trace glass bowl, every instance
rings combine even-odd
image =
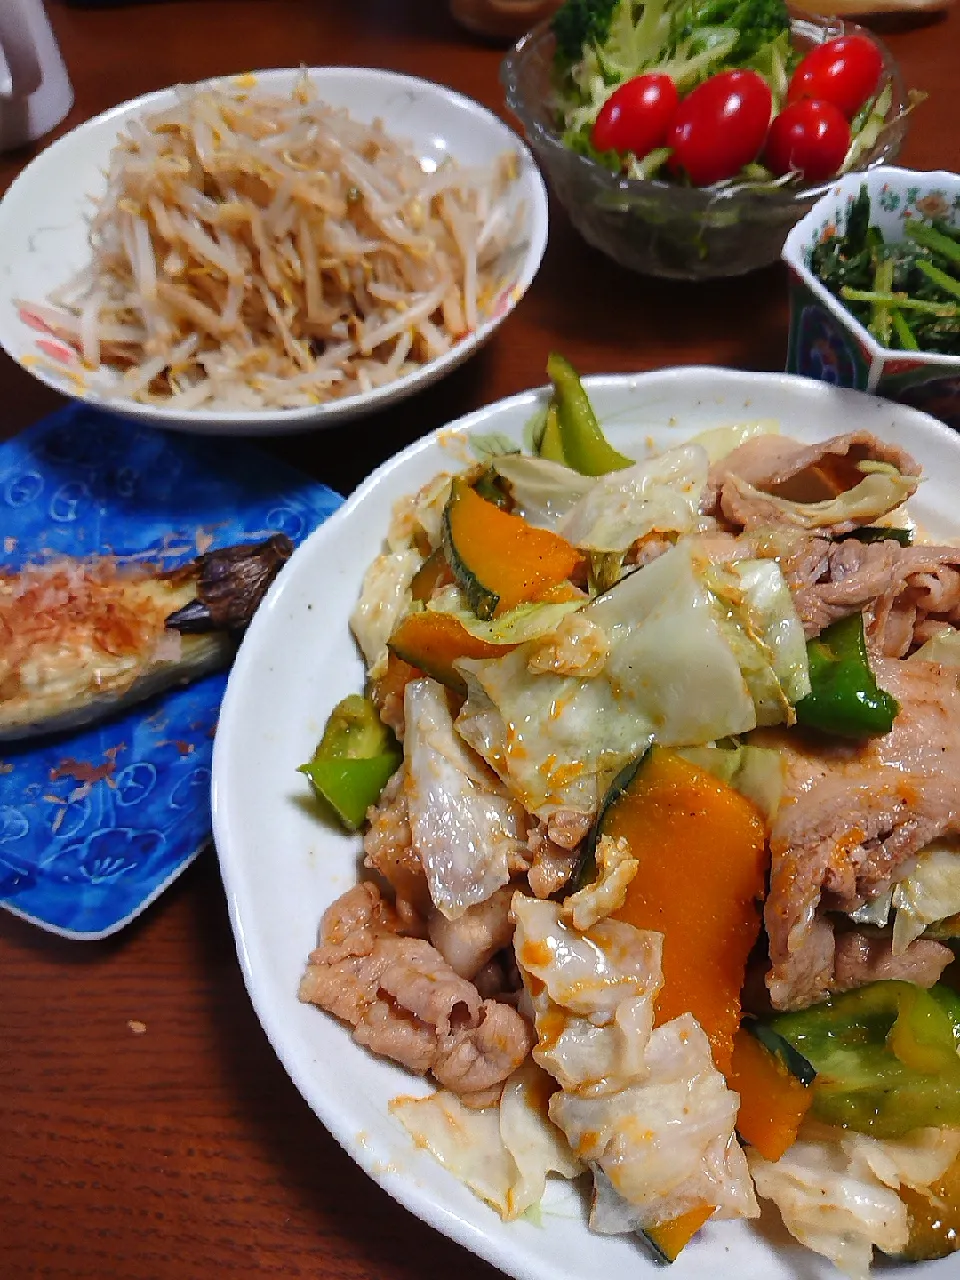
[[[741,275],[777,260],[789,230],[829,187],[831,183],[775,188],[744,183],[698,188],[664,180],[625,178],[565,146],[558,131],[553,78],[554,39],[549,18],[535,26],[514,45],[500,64],[506,104],[522,124],[530,145],[556,197],[584,239],[625,268],[644,274],[688,280]],[[874,34],[853,23],[809,16],[792,18],[793,44],[802,52],[833,37],[856,32],[874,41],[883,56],[884,75],[891,83],[892,99],[888,121],[871,149],[862,156],[856,173],[895,159],[907,128],[903,82],[891,53]]]

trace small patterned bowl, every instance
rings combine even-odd
[[[883,165],[871,172],[850,174],[835,182],[789,233],[781,255],[789,268],[791,308],[786,371],[865,391],[914,406],[960,430],[960,357],[883,348],[809,269],[813,247],[834,230],[843,230],[847,214],[863,183],[868,186],[872,224],[879,226],[887,243],[904,239],[903,223],[914,218],[944,218],[954,226],[960,226],[960,174],[938,171],[925,172]]]

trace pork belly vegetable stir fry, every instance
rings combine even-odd
[[[591,1191],[590,1228],[601,1233],[631,1233],[662,1262],[674,1259],[708,1219],[756,1218],[767,1201],[798,1240],[852,1276],[865,1276],[877,1253],[916,1260],[953,1250],[960,1213],[960,998],[951,982],[952,940],[960,930],[960,550],[918,537],[905,506],[923,478],[904,450],[860,431],[805,445],[764,422],[718,428],[649,456],[626,458],[608,439],[575,370],[558,354],[547,363],[553,391],[520,447],[503,437],[470,439],[474,456],[397,505],[383,551],[369,568],[350,623],[366,662],[367,685],[334,710],[314,759],[304,765],[324,812],[362,835],[366,876],[326,910],[299,995],[349,1024],[357,1041],[436,1084],[425,1096],[395,1098],[391,1109],[410,1135],[508,1220],[538,1204],[549,1176],[581,1180]]]

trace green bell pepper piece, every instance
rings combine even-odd
[[[553,402],[556,406],[562,455],[567,465],[584,476],[599,476],[633,465],[632,461],[613,448],[604,436],[588,396],[576,371],[561,354],[550,353],[547,363],[547,373],[553,385]]]
[[[897,541],[901,546],[909,546],[913,545],[914,535],[910,529],[884,526],[861,526],[851,532],[840,536],[839,541],[851,539],[865,543],[870,543],[887,540]]]
[[[365,819],[368,808],[377,801],[386,783],[402,762],[402,752],[393,733],[381,720],[373,701],[361,695],[353,693],[338,703],[329,716],[322,738],[312,758],[297,770],[307,776],[320,800],[331,809],[342,826],[351,831],[359,829]]]
[[[564,465],[568,465],[564,454],[556,403],[552,400],[548,406],[544,428],[539,442],[538,453],[539,457]]]
[[[822,1121],[884,1138],[899,1138],[920,1127],[960,1124],[960,997],[941,984],[928,991],[903,981],[882,981],[834,997],[806,1010],[776,1015],[767,1024],[809,1062],[817,1073],[810,1086],[813,1091],[812,1114]]]
[[[812,692],[796,703],[797,721],[802,725],[844,737],[857,739],[885,734],[890,731],[901,706],[893,696],[879,688],[869,664],[862,615],[855,614],[832,624],[806,644]]]

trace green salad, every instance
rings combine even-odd
[[[824,181],[857,165],[900,111],[880,45],[864,32],[845,34],[798,49],[791,17],[783,0],[565,0],[553,17],[555,102],[564,145],[629,178],[665,178],[699,187],[744,180],[758,185]]]

